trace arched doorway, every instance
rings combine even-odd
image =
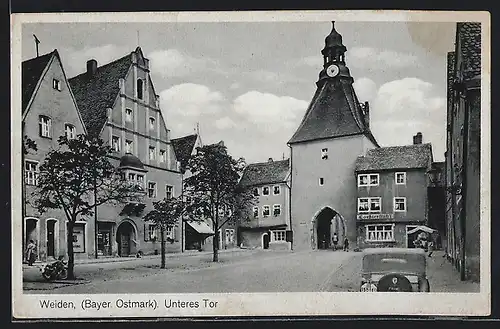
[[[345,222],[342,216],[336,211],[329,207],[325,207],[317,213],[313,220],[314,226],[313,239],[313,249],[330,249],[332,246],[332,237],[335,232],[337,234],[339,246],[343,244],[343,240],[346,235],[346,229]]]
[[[128,221],[124,221],[119,225],[117,230],[116,239],[118,246],[118,255],[121,257],[126,257],[132,254],[134,248],[133,244],[135,240],[135,229],[133,225]]]
[[[269,249],[270,236],[269,233],[264,233],[262,236],[262,248],[265,249]]]

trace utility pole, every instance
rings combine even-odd
[[[40,42],[38,38],[37,39],[36,35],[33,34],[34,40],[35,38],[36,50],[36,57],[39,57],[39,46]]]

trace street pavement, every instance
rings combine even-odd
[[[128,293],[218,293],[241,292],[305,292],[328,291],[337,292],[358,291],[360,282],[361,252],[327,251],[307,251],[301,252],[257,250],[236,253],[221,253],[219,263],[211,263],[211,255],[207,254],[192,256],[175,256],[167,258],[167,269],[159,269],[159,258],[142,259],[124,262],[89,264],[79,264],[76,268],[76,274],[83,279],[82,284],[71,284],[34,282],[24,282],[25,293],[77,294]],[[479,284],[460,282],[458,274],[438,251],[428,262],[428,274],[432,292],[479,292]],[[25,281],[29,280],[32,275],[25,274]]]

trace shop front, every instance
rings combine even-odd
[[[110,222],[98,222],[98,229],[97,237],[98,241],[97,244],[98,252],[98,256],[112,256],[113,254],[112,241],[114,223]]]

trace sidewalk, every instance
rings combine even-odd
[[[431,292],[439,292],[476,293],[480,292],[480,287],[479,283],[467,281],[461,281],[459,272],[452,265],[444,256],[444,251],[435,251],[432,255],[432,257],[427,257],[427,273],[430,284]]]

